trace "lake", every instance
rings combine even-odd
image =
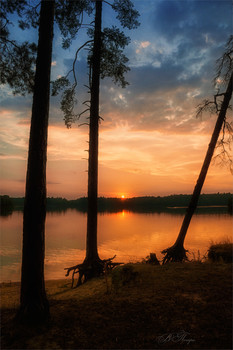
[[[98,214],[98,236],[99,256],[104,259],[112,257],[116,255],[115,261],[122,262],[134,262],[139,261],[147,256],[151,252],[156,252],[158,259],[162,258],[161,250],[167,248],[173,244],[177,236],[180,229],[184,214],[178,214],[175,210],[171,213],[135,213],[124,211],[117,213],[110,213]],[[85,256],[86,214],[70,209],[62,213],[54,212],[47,213],[46,222],[46,241],[45,274],[45,279],[55,279],[64,278],[65,275],[64,268],[72,266],[82,262]],[[226,213],[202,214],[200,213],[193,216],[185,242],[185,247],[197,257],[199,250],[202,257],[205,254],[209,246],[212,241],[216,242],[227,238],[232,240],[232,216]],[[1,282],[14,281],[20,281],[21,256],[22,242],[22,228],[23,216],[22,212],[15,211],[12,215],[5,217],[1,217]],[[193,254],[188,256],[193,259]]]

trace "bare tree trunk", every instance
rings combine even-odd
[[[101,33],[102,11],[102,1],[96,1],[95,29],[94,36],[94,43],[92,61],[92,72],[91,95],[90,117],[89,138],[89,151],[88,174],[88,201],[87,224],[86,253],[85,263],[91,266],[100,260],[98,255],[97,244],[97,217],[98,179],[98,148],[99,126],[99,97],[100,75],[101,42]]]
[[[162,253],[167,255],[163,259],[163,263],[171,261],[178,261],[187,260],[186,254],[186,250],[184,248],[184,240],[187,233],[188,228],[193,215],[196,209],[199,198],[206,176],[216,145],[217,141],[225,119],[227,110],[228,109],[232,94],[232,74],[226,91],[224,97],[220,111],[215,126],[207,152],[205,158],[204,162],[195,187],[185,216],[179,234],[175,243],[173,246],[163,251]]]
[[[32,109],[31,125],[29,145],[25,198],[23,224],[23,248],[22,263],[21,286],[20,307],[18,315],[20,318],[29,321],[41,321],[49,316],[49,306],[45,290],[44,275],[45,235],[46,201],[46,172],[47,150],[47,138],[49,107],[50,85],[51,60],[52,56],[53,29],[54,13],[55,0],[42,0],[40,13],[39,34],[34,91]]]
[[[99,128],[99,101],[100,79],[100,71],[101,49],[102,41],[101,36],[102,14],[102,0],[98,0],[94,2],[96,7],[95,22],[94,39],[93,54],[91,60],[92,75],[91,80],[91,97],[90,114],[89,137],[89,149],[88,172],[88,200],[87,223],[86,250],[86,256],[83,263],[64,269],[67,270],[67,277],[71,271],[73,271],[72,280],[72,287],[74,283],[74,274],[79,272],[77,286],[89,279],[96,277],[110,269],[110,270],[116,266],[117,266],[121,263],[113,263],[112,261],[115,257],[109,259],[103,260],[100,259],[98,254],[97,239],[97,219],[98,209],[97,205],[98,199],[98,150]]]

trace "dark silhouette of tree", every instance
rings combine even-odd
[[[7,195],[1,195],[0,198],[0,216],[6,216],[11,215],[14,209],[14,204],[12,198],[11,198]]]
[[[34,43],[30,43],[26,41],[20,44],[15,40],[10,37],[10,30],[11,22],[8,16],[16,12],[19,18],[19,27],[22,29],[26,29],[26,24],[35,27],[38,17],[35,8],[27,9],[27,1],[25,0],[14,1],[2,0],[0,10],[0,53],[1,51],[0,60],[0,85],[8,84],[13,90],[14,94],[20,93],[22,95],[33,92],[34,78],[35,73],[33,67],[36,62],[36,46]],[[23,21],[22,18],[26,13],[27,21]],[[32,16],[28,16],[30,11]]]
[[[214,97],[214,101],[205,100],[202,105],[198,106],[198,110],[197,115],[200,115],[204,110],[215,111],[218,116],[212,136],[208,148],[200,173],[182,224],[179,234],[175,243],[173,246],[162,251],[165,255],[163,259],[163,263],[181,261],[187,260],[186,251],[184,247],[184,242],[190,222],[197,206],[200,195],[208,170],[212,158],[214,153],[221,130],[223,129],[223,138],[224,135],[226,124],[230,132],[232,132],[230,125],[226,119],[228,110],[230,106],[230,102],[232,95],[233,60],[232,56],[233,52],[233,36],[231,36],[227,44],[227,49],[221,58],[217,61],[218,63],[217,74],[215,78],[215,84],[227,85],[225,92],[220,92],[220,88],[218,88],[218,93]],[[220,141],[223,145],[223,139]],[[224,98],[219,101],[219,99]]]
[[[99,275],[106,269],[106,263],[108,267],[117,265],[117,263],[112,263],[112,258],[105,260],[101,260],[98,255],[97,238],[97,214],[98,210],[97,206],[98,198],[98,151],[99,125],[101,117],[99,115],[99,95],[100,79],[106,77],[112,77],[113,81],[124,87],[128,84],[125,79],[123,74],[130,69],[125,65],[128,60],[121,50],[129,43],[129,39],[116,27],[101,29],[102,15],[102,0],[97,0],[95,3],[95,25],[94,29],[89,29],[89,36],[94,39],[87,42],[91,47],[88,59],[90,70],[90,106],[90,110],[89,133],[89,147],[88,170],[88,199],[87,222],[86,255],[84,262],[80,264],[67,269],[67,276],[73,269],[73,274],[79,272],[79,278],[78,285],[81,283],[82,277],[86,280]],[[130,29],[135,28],[140,24],[137,20],[139,15],[129,0],[123,1],[115,0],[112,5],[107,2],[118,13],[117,17],[120,21],[122,26]],[[72,103],[66,104],[65,115],[65,120],[68,128],[74,119],[75,115],[73,111],[74,103],[74,95],[76,84],[76,78],[72,89],[65,90],[70,94]],[[67,84],[67,77],[60,80],[61,84]],[[67,98],[67,93],[63,95]],[[73,69],[74,78],[75,74]]]
[[[41,1],[39,0],[30,3],[26,0],[1,0],[0,13],[0,85],[8,84],[14,94],[26,95],[28,93],[32,93],[34,88],[35,70],[37,47],[36,43],[25,41],[21,43],[11,37],[11,27],[18,23],[18,27],[22,30],[33,29],[37,30],[39,21],[39,12]],[[62,37],[62,47],[65,49],[69,48],[72,42],[75,38],[82,22],[83,12],[86,11],[89,15],[92,11],[91,0],[68,1],[60,0],[55,0],[55,20],[60,30]],[[15,14],[19,17],[16,23],[16,18]],[[11,14],[14,15],[12,20]]]
[[[26,320],[33,320],[39,321],[45,319],[49,316],[49,304],[46,296],[44,278],[45,231],[46,203],[46,172],[47,150],[47,137],[49,110],[50,84],[50,79],[52,52],[53,32],[54,10],[55,0],[48,1],[44,0],[41,3],[39,27],[39,33],[34,90],[33,98],[31,124],[28,157],[25,200],[24,204],[23,227],[23,249],[21,279],[21,288],[20,307],[18,316]]]
[[[1,31],[0,45],[3,52],[0,61],[1,69],[1,84],[7,84],[14,89],[14,93],[24,94],[33,92],[33,100],[29,146],[23,222],[23,245],[22,264],[21,287],[20,308],[18,312],[18,320],[41,322],[49,316],[49,306],[45,291],[44,276],[45,230],[46,204],[46,174],[48,121],[49,113],[50,77],[52,53],[53,31],[54,13],[63,38],[63,48],[68,48],[77,33],[80,26],[80,18],[84,10],[88,10],[89,4],[82,1],[72,2],[65,2],[61,0],[43,0],[33,7],[26,0],[12,1],[3,0],[1,4]],[[18,23],[21,29],[39,28],[39,35],[37,51],[35,44],[24,43],[20,45],[14,40],[10,39],[10,33],[9,28],[11,23],[7,17],[16,11],[20,19]],[[34,72],[33,64],[36,64],[36,72]],[[40,16],[36,11],[40,7]],[[36,51],[37,55],[35,60]]]
[[[102,266],[98,255],[97,244],[97,213],[98,183],[98,145],[99,123],[99,99],[100,77],[101,44],[101,34],[102,12],[102,1],[96,1],[95,27],[94,34],[93,54],[92,65],[92,78],[90,92],[91,90],[90,113],[89,138],[89,148],[88,171],[88,201],[87,224],[86,251],[86,257],[84,263],[89,267],[89,276],[98,274]]]

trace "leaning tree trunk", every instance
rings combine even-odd
[[[199,198],[206,176],[209,167],[215,148],[218,138],[226,116],[227,109],[228,109],[232,94],[232,74],[226,91],[224,97],[221,107],[212,136],[205,158],[204,162],[195,187],[185,216],[177,239],[174,245],[171,247],[162,251],[165,255],[163,259],[163,264],[167,262],[174,261],[180,261],[187,260],[186,252],[188,251],[184,249],[184,241],[189,225],[198,203]]]
[[[100,259],[98,255],[97,244],[97,219],[98,179],[98,149],[99,127],[99,98],[100,76],[101,43],[101,33],[102,11],[102,1],[96,1],[95,27],[94,38],[94,43],[92,61],[92,71],[91,94],[90,116],[89,137],[89,149],[88,172],[88,203],[87,222],[86,255],[85,262],[90,268],[90,275],[94,275],[98,274]]]
[[[54,11],[54,0],[42,0],[40,14],[39,33],[34,90],[33,98],[31,124],[28,158],[23,224],[23,246],[22,263],[21,286],[20,307],[18,315],[21,319],[28,321],[40,321],[46,319],[49,315],[49,306],[45,291],[44,276],[45,233],[46,203],[46,172],[47,150],[47,139],[49,108],[50,84],[51,61],[52,53]]]

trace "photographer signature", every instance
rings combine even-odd
[[[172,333],[168,333],[157,337],[157,340],[158,344],[164,344],[170,342],[184,344],[182,343],[186,343],[189,345],[190,343],[196,341],[190,337],[190,333],[187,332],[183,330],[182,331],[175,333],[177,332]]]

